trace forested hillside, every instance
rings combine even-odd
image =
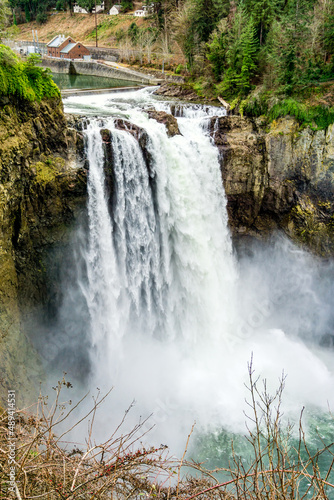
[[[176,33],[190,67],[197,79],[197,86],[203,93],[207,87],[213,85],[217,93],[227,99],[236,99],[233,104],[240,102],[240,110],[254,115],[270,112],[272,119],[289,112],[305,122],[315,120],[318,126],[325,126],[327,122],[333,120],[333,95],[328,95],[322,89],[322,84],[334,78],[334,2],[330,0],[235,0],[187,0],[185,4],[179,8],[176,23]],[[322,95],[321,102],[317,99],[308,101],[314,92]],[[306,102],[308,106],[301,105],[300,99]]]

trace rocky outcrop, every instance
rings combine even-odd
[[[168,137],[172,137],[176,135],[181,135],[176,118],[174,116],[163,111],[157,111],[153,109],[148,109],[146,111],[149,117],[155,120],[160,123],[164,124],[166,127]]]
[[[128,132],[129,133],[139,141],[142,136],[143,135],[147,133],[140,127],[126,120],[122,119],[115,119],[114,124],[116,129]]]
[[[281,119],[272,123],[269,128],[259,120],[252,120],[233,115],[219,118],[212,118],[210,127],[211,133],[220,152],[223,180],[228,201],[227,206],[230,226],[236,239],[245,236],[261,238],[268,236],[275,230],[282,230],[292,239],[320,255],[329,256],[334,255],[334,182],[333,178],[334,162],[334,130],[332,125],[327,131],[315,131],[310,128],[300,129],[296,121],[290,118]],[[150,172],[151,160],[147,134],[143,129],[125,120],[118,119],[114,122],[118,129],[129,132],[139,141]],[[172,115],[149,109],[147,112],[150,117],[166,125],[170,137],[179,133],[176,120]],[[112,192],[112,140],[109,131],[101,131],[105,145],[109,185]]]
[[[142,151],[150,176],[154,175],[151,167],[152,165],[152,157],[149,146],[149,137],[146,131],[142,128],[125,120],[121,119],[116,119],[114,122],[115,127],[119,130],[125,131],[129,133],[138,141]],[[106,145],[105,149],[107,164],[107,174],[109,174],[109,179],[112,174],[112,140],[110,134],[110,146]],[[111,185],[110,187],[110,193],[111,191]]]
[[[42,369],[37,355],[25,334],[22,325],[22,313],[51,297],[50,268],[54,267],[56,272],[57,264],[61,259],[61,247],[66,244],[70,228],[82,207],[86,190],[85,170],[76,166],[75,156],[76,144],[76,132],[72,129],[68,129],[62,109],[61,103],[54,100],[40,103],[14,102],[7,100],[0,105],[0,309],[0,365],[2,369],[2,376],[0,382],[0,396],[6,399],[6,390],[20,386],[19,406],[31,400],[32,392],[38,392],[38,381],[42,375]],[[50,257],[49,250],[57,245],[59,249],[59,256]]]
[[[184,99],[188,101],[199,101],[202,99],[194,92],[192,88],[188,87],[185,85],[181,85],[174,83],[164,83],[153,93],[166,97],[170,97]]]
[[[318,254],[326,256],[334,255],[334,126],[330,126],[327,131],[314,131],[309,128],[299,129],[298,125],[293,119],[287,118],[274,121],[267,131],[260,122],[236,116],[219,118],[218,130],[214,128],[215,119],[211,124],[211,131],[215,136],[215,141],[221,152],[222,173],[228,201],[229,220],[234,235],[248,235],[263,237],[277,228],[282,230],[292,239],[305,245]]]

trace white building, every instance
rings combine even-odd
[[[134,16],[139,17],[145,17],[149,15],[150,14],[146,11],[142,9],[140,9],[134,12]]]
[[[116,4],[110,9],[109,14],[110,15],[118,15],[120,13],[121,9],[121,5],[116,5]]]
[[[75,5],[73,8],[74,15],[75,14],[88,14],[88,12],[87,12],[85,8],[84,10],[81,6],[80,8],[79,5]]]
[[[74,4],[73,12],[75,13],[88,14],[88,11],[81,7],[76,4],[75,6]],[[96,13],[103,12],[105,7],[104,5],[104,1],[99,4],[96,5]],[[92,13],[95,13],[95,6],[92,11]]]
[[[96,4],[96,13],[103,12],[105,7],[104,2],[104,1],[99,4]],[[95,7],[92,11],[92,13],[95,13]]]
[[[87,14],[88,12],[84,9],[81,7],[77,5],[74,5],[73,10],[74,14],[75,13]]]

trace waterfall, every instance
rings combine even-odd
[[[86,147],[89,164],[88,191],[89,243],[85,256],[88,279],[85,294],[91,321],[91,339],[101,361],[105,353],[119,348],[118,341],[125,336],[154,337],[164,343],[176,339],[185,342],[188,348],[209,341],[221,342],[231,334],[231,325],[235,323],[233,293],[236,281],[236,270],[227,222],[226,200],[222,184],[218,153],[208,134],[203,131],[202,109],[196,120],[196,110],[192,110],[191,118],[182,119],[180,125],[182,134],[169,139],[165,126],[147,118],[141,125],[147,135],[146,144],[149,160],[145,158],[138,140],[129,132],[117,129],[112,119],[103,120],[99,119],[91,120],[86,132]],[[104,168],[103,140],[100,132],[102,128],[110,130],[112,155],[113,186],[111,194],[107,192]]]
[[[247,365],[253,352],[256,373],[267,379],[269,390],[275,389],[283,369],[287,375],[284,397],[286,415],[297,420],[302,406],[325,408],[334,391],[332,356],[314,343],[314,332],[326,333],[332,326],[331,298],[321,276],[329,273],[304,252],[280,237],[267,247],[253,247],[238,261],[234,254],[229,230],[225,195],[222,180],[219,153],[209,133],[209,122],[215,133],[218,126],[217,117],[226,115],[224,109],[197,105],[183,105],[156,99],[146,90],[86,97],[72,97],[65,101],[65,110],[89,116],[89,124],[85,130],[86,150],[89,163],[87,240],[80,252],[87,273],[77,281],[84,297],[89,320],[79,327],[88,330],[91,363],[90,386],[105,389],[114,386],[111,406],[104,412],[100,428],[108,428],[112,420],[116,425],[127,406],[135,399],[134,420],[152,415],[150,423],[157,426],[149,438],[158,444],[165,441],[178,451],[195,418],[201,428],[225,428],[243,433],[247,372]],[[149,118],[144,109],[153,108],[176,115],[181,134],[169,138],[165,125]],[[120,131],[119,120],[125,121]],[[110,139],[103,133],[107,128]]]

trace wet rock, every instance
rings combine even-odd
[[[212,136],[220,151],[222,174],[228,202],[227,206],[230,226],[234,235],[265,237],[273,231],[278,229],[282,230],[295,241],[302,244],[318,254],[325,256],[334,255],[334,230],[333,226],[334,208],[334,127],[330,126],[327,131],[313,131],[308,128],[300,130],[298,124],[291,118],[281,119],[272,123],[268,132],[260,122],[237,116],[229,116],[212,119],[209,128]]]
[[[196,101],[200,100],[199,96],[190,88],[186,86],[172,83],[163,83],[154,93],[157,95],[161,95],[167,97],[174,97],[184,99],[188,101]]]
[[[48,100],[41,103],[9,100],[0,102],[0,107],[7,104],[0,114],[0,184],[1,188],[0,205],[0,334],[7,333],[0,343],[0,363],[3,377],[0,382],[0,397],[6,397],[6,390],[19,384],[21,388],[19,405],[28,404],[34,396],[34,389],[38,390],[39,381],[44,378],[41,363],[23,328],[23,321],[32,310],[44,304],[47,309],[50,297],[58,294],[55,276],[59,273],[64,248],[68,245],[70,232],[78,215],[84,208],[86,193],[86,171],[77,165],[76,154],[77,137],[74,129],[68,130],[61,102],[57,100]],[[53,254],[52,264],[49,260],[50,249],[58,248]],[[51,264],[56,274],[49,273]]]
[[[100,132],[102,139],[103,143],[106,144],[110,143],[111,141],[111,134],[110,130],[106,129],[101,129]]]
[[[146,110],[148,116],[156,121],[165,125],[167,130],[167,134],[170,138],[176,135],[181,135],[176,118],[170,114],[166,113],[166,112],[149,109],[150,110]]]
[[[334,334],[327,333],[321,337],[320,341],[320,345],[327,348],[334,349]]]
[[[120,119],[116,119],[114,122],[115,128],[125,131],[129,133],[138,140],[139,140],[142,135],[146,134],[145,130],[138,126],[126,120]]]
[[[149,137],[145,130],[132,123],[122,119],[115,119],[114,124],[117,129],[125,131],[131,134],[138,141],[142,151],[150,176],[154,176],[153,170],[152,155],[150,151],[149,145],[150,141]]]

